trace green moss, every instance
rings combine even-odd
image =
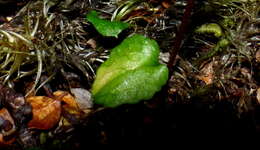
[[[212,34],[216,37],[221,37],[222,35],[222,30],[220,26],[218,24],[214,23],[210,23],[208,24],[204,24],[194,31],[197,33],[202,34]]]

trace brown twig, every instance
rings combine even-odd
[[[192,12],[194,5],[195,0],[188,0],[188,3],[185,9],[184,15],[183,15],[181,24],[176,36],[175,36],[173,49],[170,52],[170,59],[167,66],[169,70],[169,76],[168,83],[167,85],[163,87],[163,93],[167,98],[168,103],[172,103],[173,102],[168,92],[170,84],[169,83],[171,79],[171,75],[172,75],[174,70],[173,70],[175,63],[177,54],[179,53],[181,47],[187,31],[190,21],[192,14]]]
[[[187,31],[190,21],[195,0],[188,0],[187,6],[186,6],[184,14],[182,18],[182,21],[178,32],[174,40],[174,44],[173,48],[170,52],[170,59],[168,63],[169,72],[169,76],[171,76],[173,72],[173,68],[175,64],[176,57],[178,53],[179,52],[183,42],[183,40]]]

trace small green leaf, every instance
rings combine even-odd
[[[103,63],[100,67],[97,72],[97,76],[94,83],[92,87],[92,93],[94,97],[94,102],[109,107],[114,107],[118,106],[122,104],[130,104],[139,102],[141,100],[146,100],[151,99],[155,92],[159,91],[163,85],[167,82],[168,76],[168,70],[165,65],[159,64],[158,60],[159,52],[159,48],[156,42],[145,37],[141,35],[136,34],[126,39],[119,45],[113,49],[108,60]]]
[[[108,36],[117,37],[120,32],[129,27],[129,24],[118,21],[110,21],[102,19],[98,17],[98,13],[95,11],[90,11],[87,15],[87,20],[92,23],[97,31],[104,36]]]

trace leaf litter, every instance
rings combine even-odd
[[[164,128],[175,131],[181,130],[185,125],[181,119],[171,120],[177,113],[186,119],[183,111],[178,109],[178,105],[194,106],[198,109],[206,110],[207,113],[220,112],[225,114],[230,111],[234,120],[245,120],[251,117],[253,124],[253,130],[260,132],[258,128],[260,120],[259,109],[260,66],[259,61],[259,1],[197,1],[194,8],[190,25],[182,43],[181,49],[177,56],[173,71],[169,78],[167,89],[160,92],[163,96],[155,95],[151,101],[141,102],[134,105],[125,105],[112,109],[103,108],[92,104],[90,93],[91,86],[96,76],[96,70],[108,57],[111,49],[129,35],[133,33],[142,34],[157,41],[161,50],[161,54],[167,54],[171,51],[187,5],[187,1],[171,1],[165,0],[159,1],[127,0],[85,1],[81,0],[63,1],[55,1],[51,0],[39,1],[24,0],[17,9],[15,15],[0,16],[5,18],[0,26],[0,82],[0,113],[0,145],[8,149],[24,149],[34,147],[46,149],[62,149],[63,143],[70,143],[68,147],[88,147],[89,143],[106,144],[128,136],[133,136],[132,141],[138,140],[139,131],[143,131],[143,137],[150,137],[148,133],[156,135],[155,130],[150,129],[152,122],[157,129]],[[96,10],[104,19],[128,22],[132,26],[116,38],[104,38],[97,34],[90,23],[85,20],[85,15],[92,10]],[[211,24],[217,24],[222,30],[221,35],[213,29],[208,29],[200,34],[196,33],[196,29]],[[221,39],[227,40],[229,44],[223,47],[218,44]],[[163,115],[168,119],[166,124],[161,123],[162,119],[158,114]],[[221,121],[216,119],[213,126],[221,127]],[[50,116],[48,121],[45,125],[46,116]],[[84,135],[84,140],[77,135]],[[162,58],[161,62],[168,63]],[[203,128],[203,121],[199,125]],[[190,128],[197,130],[196,126]]]

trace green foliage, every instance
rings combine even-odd
[[[159,64],[158,60],[159,52],[159,48],[156,42],[145,37],[141,35],[136,34],[126,39],[119,45],[113,49],[108,60],[103,63],[100,67],[97,72],[97,76],[92,88],[92,91],[94,98],[95,103],[103,105],[109,107],[114,107],[118,106],[122,104],[127,104],[136,103],[142,100],[146,100],[151,99],[155,92],[159,91],[162,86],[167,82],[168,76],[168,70],[165,65]]]
[[[195,63],[196,65],[200,63],[204,60],[212,57],[218,53],[219,52],[226,48],[230,43],[230,42],[227,37],[226,33],[222,31],[222,29],[219,24],[213,23],[207,23],[202,25],[195,30],[196,33],[203,34],[211,34],[220,39],[218,41],[216,44],[212,49],[211,51],[210,51],[206,54],[199,58]],[[230,26],[231,24],[230,20],[227,20],[226,18],[226,20],[222,22],[222,24],[224,27],[226,26]],[[225,22],[225,26],[224,25]],[[227,22],[228,21],[230,22]]]
[[[196,30],[195,32],[197,33],[204,34],[204,33],[208,34],[212,34],[216,37],[221,37],[222,35],[222,30],[220,26],[218,24],[214,23],[210,23],[208,24],[204,24],[197,29]]]
[[[98,13],[96,11],[92,11],[87,14],[87,20],[92,23],[98,32],[104,36],[108,36],[117,37],[120,32],[125,29],[129,27],[129,24],[118,21],[110,21],[102,19],[98,17]]]

